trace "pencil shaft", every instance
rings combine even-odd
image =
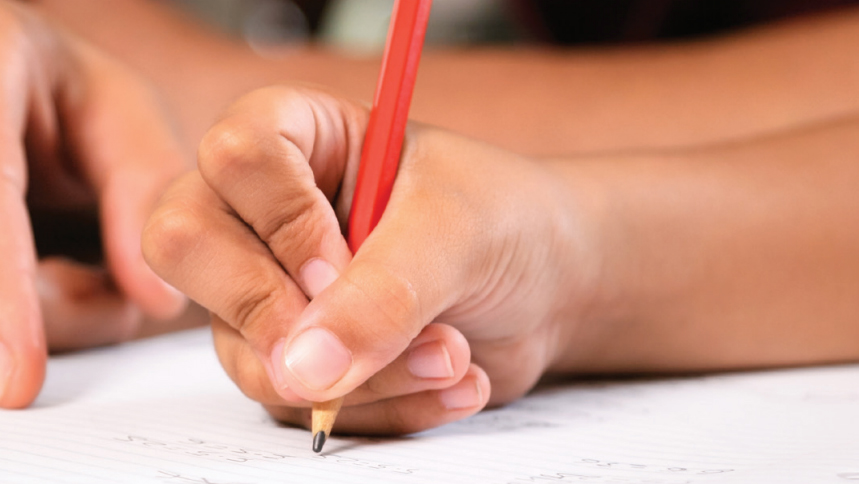
[[[409,109],[432,0],[398,0],[395,6],[377,87],[364,141],[356,186],[350,213],[348,239],[350,249],[355,253],[380,219],[390,196],[398,167]]]
[[[348,242],[350,249],[355,253],[380,219],[390,197],[399,162],[412,94],[431,7],[432,0],[397,0],[394,7],[377,87],[364,141],[355,191],[350,212]],[[344,401],[340,399],[313,404],[312,431],[314,436],[313,449],[319,453],[333,427],[338,412]]]

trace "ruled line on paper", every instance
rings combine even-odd
[[[844,481],[858,472],[852,450],[859,447],[859,410],[854,397],[859,384],[859,365],[700,377],[576,383],[541,389],[503,409],[489,410],[467,420],[405,438],[389,439],[333,438],[323,455],[312,454],[307,431],[278,426],[257,404],[246,399],[224,375],[211,348],[209,333],[198,331],[170,335],[111,348],[52,358],[44,401],[30,410],[0,413],[0,482],[129,482],[227,484],[263,484],[271,482],[393,483],[530,483],[554,482],[695,483]]]

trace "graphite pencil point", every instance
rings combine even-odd
[[[314,435],[312,448],[315,453],[320,453],[326,441],[326,432],[320,431]]]

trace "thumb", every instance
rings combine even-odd
[[[431,217],[425,210],[414,210],[392,202],[384,217],[340,276],[313,299],[274,351],[274,368],[282,372],[282,382],[298,395],[309,400],[331,399],[348,393],[385,367],[403,353],[422,329],[457,300],[460,275],[450,268],[458,266],[451,251],[443,256],[439,248],[445,244],[432,233]]]

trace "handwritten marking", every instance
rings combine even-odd
[[[571,465],[577,467],[591,467],[624,471],[629,471],[644,472],[677,474],[696,475],[702,475],[721,474],[735,471],[733,469],[718,469],[716,468],[710,469],[675,466],[671,466],[649,465],[637,463],[603,460],[591,458],[583,458],[579,457],[574,459]]]
[[[174,453],[216,460],[239,463],[273,461],[281,461],[296,456],[246,448],[236,446],[205,441],[201,439],[190,438],[172,442],[167,442],[136,435],[130,435],[123,438],[116,438],[117,441],[125,442],[148,448]]]
[[[522,478],[518,478],[513,481],[508,482],[508,484],[520,484],[524,482],[582,482],[602,484],[690,484],[694,481],[683,479],[684,480],[636,476],[632,477],[628,476],[618,476],[600,475],[576,473],[556,473],[554,474],[544,474]]]
[[[544,481],[615,483],[661,484],[681,484],[690,482],[687,477],[722,474],[731,472],[735,469],[713,469],[673,466],[651,465],[630,462],[610,461],[591,458],[575,458],[571,466],[597,469],[601,471],[612,471],[612,474],[588,474],[580,472],[565,472],[547,473],[514,479],[508,484],[519,484],[523,482],[546,482]],[[652,476],[641,476],[618,475],[613,472],[630,473],[648,473]],[[681,477],[682,480],[651,475],[653,474],[668,474]]]
[[[387,464],[370,462],[365,460],[348,457],[336,454],[321,454],[314,456],[314,459],[331,461],[338,464],[364,468],[376,470],[380,470],[392,472],[400,474],[413,474],[419,471],[418,469],[408,468],[401,467]]]
[[[538,429],[545,428],[555,428],[561,426],[551,422],[538,420],[513,413],[494,413],[488,412],[486,413],[478,414],[466,420],[457,422],[457,426],[471,430],[500,431],[507,431],[534,428]]]
[[[340,465],[382,471],[399,474],[415,474],[419,469],[402,467],[385,463],[354,458],[336,454],[324,454],[307,457],[284,453],[278,453],[191,438],[174,441],[159,440],[137,435],[129,435],[115,440],[155,450],[213,460],[237,463],[260,462],[281,462],[289,459],[312,460],[321,460]]]
[[[192,484],[250,484],[246,482],[242,483],[237,482],[215,481],[206,478],[192,477],[169,471],[159,470],[158,472],[160,480],[167,482],[180,482]]]

